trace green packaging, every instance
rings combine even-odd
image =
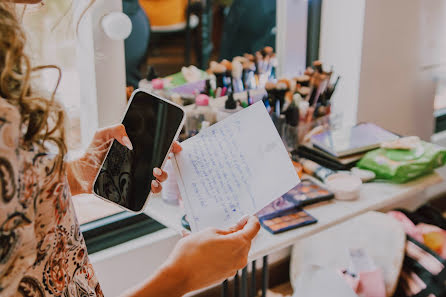
[[[377,149],[367,153],[359,162],[357,166],[360,168],[374,171],[377,179],[383,179],[398,183],[404,183],[419,177],[430,173],[436,168],[443,166],[446,161],[446,149],[434,144],[421,141],[417,148],[412,150],[384,149],[383,148]]]

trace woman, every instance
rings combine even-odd
[[[41,95],[32,84],[32,74],[43,67],[33,68],[24,50],[25,40],[12,3],[38,3],[39,0],[0,0],[0,296],[102,296],[102,292],[88,259],[85,244],[76,219],[71,200],[71,195],[90,193],[94,177],[109,145],[114,138],[131,149],[131,144],[122,125],[110,127],[97,132],[90,147],[82,158],[69,162],[64,159],[66,152],[63,123],[64,113],[58,104],[53,101],[54,94],[48,99]],[[157,272],[138,287],[131,290],[126,296],[181,296],[187,292],[208,286],[229,277],[246,265],[248,252],[252,241],[259,229],[259,222],[253,217],[248,217],[232,228],[225,230],[211,229],[182,238],[168,259]],[[154,169],[154,174],[158,179],[151,184],[152,192],[160,192],[162,188],[160,183],[167,178],[167,174],[159,169]],[[174,153],[182,149],[175,144]]]

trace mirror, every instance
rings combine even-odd
[[[249,53],[253,54],[267,45],[275,48],[276,6],[276,0],[260,0],[256,1],[248,0],[158,0],[123,0],[123,12],[128,15],[132,22],[133,28],[131,35],[125,41],[126,73],[127,86],[137,87],[140,80],[146,78],[163,77],[177,73],[184,66],[194,65],[200,69],[207,70],[210,61],[232,60],[233,57]]]

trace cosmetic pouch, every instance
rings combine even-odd
[[[360,168],[374,171],[377,179],[382,179],[391,181],[397,183],[404,183],[432,172],[436,168],[443,166],[446,161],[446,149],[431,143],[421,141],[417,148],[412,150],[385,149],[381,148],[367,153],[359,162],[357,166]]]
[[[407,235],[406,252],[400,277],[396,292],[394,296],[397,297],[425,297],[423,296],[435,297],[446,296],[446,260],[443,259],[437,254],[424,245],[420,243],[411,237]]]
[[[435,297],[446,296],[446,260],[437,253],[425,245],[417,240],[409,234],[406,225],[407,240],[405,257],[395,297],[419,297],[424,296]],[[424,205],[414,212],[398,209],[397,211],[405,215],[414,225],[427,224],[436,226],[442,229],[446,229],[446,219],[442,216],[441,212],[428,205]],[[398,220],[403,223],[405,221]]]

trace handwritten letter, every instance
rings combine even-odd
[[[222,228],[234,225],[243,215],[253,214],[272,201],[296,186],[299,180],[285,148],[262,102],[260,102],[214,125],[182,143],[183,151],[176,155],[174,164],[179,177],[178,181],[188,219],[191,225],[192,231],[198,231],[210,226]]]

